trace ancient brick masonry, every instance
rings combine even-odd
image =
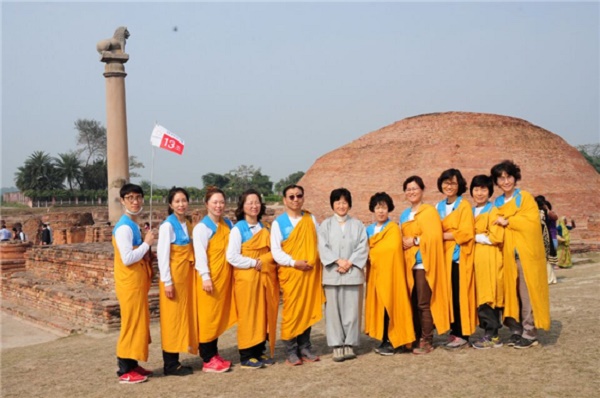
[[[25,251],[25,268],[2,273],[2,303],[3,309],[30,320],[69,332],[91,328],[103,330],[118,329],[120,324],[120,310],[114,291],[113,262],[113,251],[111,243],[95,243],[91,244],[76,244],[65,246],[38,246]],[[159,315],[157,281],[155,277],[150,293],[150,300],[151,319],[158,319]],[[3,255],[5,245],[1,247]]]
[[[436,181],[442,171],[449,168],[459,168],[469,183],[474,174],[489,174],[491,166],[505,159],[511,159],[521,166],[523,178],[518,185],[531,193],[545,195],[559,215],[573,216],[577,221],[576,235],[582,234],[591,239],[600,240],[600,229],[595,220],[600,219],[600,176],[588,163],[578,151],[559,136],[523,120],[511,117],[477,113],[450,112],[424,115],[407,118],[365,135],[320,157],[310,168],[300,182],[306,189],[305,207],[316,215],[319,221],[332,214],[328,197],[332,189],[345,186],[353,193],[353,207],[350,213],[368,224],[374,219],[368,209],[368,199],[376,192],[385,191],[393,197],[397,210],[392,213],[393,220],[397,220],[401,210],[408,206],[402,191],[402,183],[409,175],[421,175],[426,186],[424,201],[434,203],[444,198],[437,190]],[[470,200],[468,192],[465,197]]]

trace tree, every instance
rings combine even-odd
[[[229,180],[228,184],[225,187],[225,191],[229,197],[238,197],[246,190],[251,188],[255,189],[265,196],[271,193],[273,184],[270,180],[270,177],[263,175],[260,168],[256,169],[252,166],[242,165],[231,171],[225,175]]]
[[[130,156],[129,157],[129,164],[130,178],[135,178],[140,177],[140,174],[131,170],[145,168],[144,164],[140,161],[138,160],[136,156],[132,155]]]
[[[586,159],[596,170],[600,174],[600,144],[587,144],[585,145],[581,145],[577,147],[579,151]]]
[[[23,166],[18,167],[15,177],[15,183],[21,192],[28,190],[40,191],[44,190],[63,189],[62,183],[64,179],[56,167],[54,160],[50,155],[42,151],[34,151],[25,162]]]
[[[104,190],[108,187],[107,164],[105,159],[98,159],[92,163],[88,165],[84,165],[81,169],[82,173],[80,184],[80,190]]]
[[[56,166],[60,174],[63,178],[63,182],[66,178],[71,193],[73,190],[73,183],[79,183],[82,175],[81,167],[81,163],[76,152],[70,152],[66,153],[59,153],[59,157],[55,159],[56,163]]]
[[[218,187],[216,188],[223,189],[229,182],[229,176],[213,173],[207,173],[201,177],[204,187],[213,186]]]
[[[82,147],[77,151],[85,156],[85,166],[89,165],[91,160],[104,159],[106,158],[107,147],[106,128],[97,121],[96,120],[82,119],[77,119],[74,124],[77,131],[78,131],[77,140],[77,145]]]
[[[286,177],[278,181],[275,185],[275,191],[277,194],[281,194],[284,188],[289,185],[294,184],[295,184],[303,177],[305,173],[302,171],[298,171],[294,173],[293,173]]]

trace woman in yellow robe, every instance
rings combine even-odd
[[[531,194],[516,188],[516,183],[521,177],[521,170],[514,162],[507,160],[494,166],[490,171],[494,182],[504,193],[494,201],[499,215],[493,223],[504,228],[503,252],[505,291],[504,322],[511,329],[512,335],[507,344],[516,348],[527,348],[537,345],[537,327],[548,331],[550,326],[549,289],[547,279],[546,260],[539,215],[537,203]]]
[[[437,182],[438,190],[447,197],[438,203],[436,207],[442,221],[446,267],[452,304],[451,309],[451,331],[444,347],[451,350],[463,348],[468,345],[469,336],[475,331],[477,320],[477,312],[475,289],[475,278],[473,262],[474,256],[475,232],[474,219],[471,208],[467,201],[463,199],[462,194],[466,192],[467,184],[460,171],[454,168],[443,171]]]
[[[150,341],[149,323],[150,319],[148,294],[152,277],[151,256],[150,248],[154,240],[152,231],[147,232],[143,240],[137,221],[143,205],[143,191],[140,186],[133,184],[125,184],[120,191],[120,199],[125,213],[116,224],[113,231],[112,243],[114,250],[114,275],[116,295],[119,303],[121,319],[120,330],[116,351],[119,370],[118,369],[119,382],[125,384],[132,384],[145,382],[152,372],[139,365],[137,361],[148,361],[148,345]]]
[[[241,196],[235,213],[238,221],[231,230],[227,251],[227,260],[233,266],[234,286],[234,298],[236,303],[238,326],[237,333],[241,367],[247,369],[256,369],[274,364],[273,360],[279,299],[279,288],[276,265],[273,259],[270,249],[270,235],[269,226],[259,222],[267,209],[258,191],[251,189],[244,192]],[[265,355],[267,336],[270,344],[270,356]]]
[[[160,276],[159,293],[161,337],[165,375],[185,376],[193,373],[192,368],[188,366],[183,366],[179,361],[179,352],[187,352],[197,355],[197,329],[194,296],[195,280],[193,247],[191,241],[191,225],[186,216],[189,198],[188,192],[182,188],[173,187],[168,193],[169,215],[160,227],[157,248],[157,254]]]
[[[193,228],[193,241],[196,266],[196,285],[199,351],[204,363],[202,372],[222,373],[231,369],[231,362],[224,359],[218,354],[218,337],[236,323],[236,314],[235,303],[233,299],[233,279],[232,270],[226,259],[226,252],[230,231],[233,225],[230,221],[222,216],[225,208],[225,195],[220,189],[211,187],[207,191],[205,198],[206,209],[208,214]]]
[[[392,198],[386,192],[378,192],[370,198],[369,209],[375,216],[376,222],[368,226],[366,230],[369,241],[369,257],[367,265],[367,279],[365,305],[365,333],[375,339],[381,340],[381,344],[374,351],[381,355],[393,355],[396,349],[411,343],[415,341],[415,332],[413,324],[411,306],[406,279],[406,274],[402,248],[401,232],[398,224],[390,220],[388,214],[395,209]]]
[[[400,220],[408,286],[411,295],[415,329],[415,334],[419,341],[418,345],[413,349],[413,354],[419,355],[426,354],[432,351],[433,329],[437,329],[438,335],[447,332],[450,326],[450,306],[446,266],[444,258],[444,251],[441,220],[434,207],[422,201],[425,186],[422,179],[418,176],[411,176],[404,181],[403,188],[406,198],[412,205],[401,214]]]
[[[501,310],[504,305],[503,288],[503,278],[501,244],[503,240],[503,228],[491,223],[497,219],[497,211],[489,200],[493,193],[493,182],[490,176],[478,175],[472,179],[470,186],[470,193],[474,200],[473,214],[475,218],[475,237],[474,260],[476,288],[479,323],[484,332],[484,336],[472,344],[474,348],[479,349],[499,348],[503,345],[498,334],[498,330],[502,325]]]

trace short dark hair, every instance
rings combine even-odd
[[[506,172],[509,176],[513,176],[515,179],[515,183],[521,179],[521,171],[520,167],[510,160],[505,160],[497,164],[491,168],[491,175],[494,182],[497,186],[497,179],[501,176],[502,172]]]
[[[174,196],[178,193],[183,193],[185,196],[187,201],[189,202],[189,193],[184,188],[178,187],[173,186],[170,190],[168,194],[168,203],[169,205],[173,202]],[[173,209],[169,206],[168,209],[168,213],[169,215],[173,214]]]
[[[338,201],[343,198],[347,201],[350,208],[352,207],[352,199],[351,194],[349,190],[345,188],[339,188],[333,190],[330,195],[330,205],[333,210],[333,206],[334,202]]]
[[[369,204],[369,208],[370,212],[374,212],[376,206],[381,203],[385,203],[387,206],[389,212],[393,211],[395,207],[392,198],[385,192],[376,192],[370,199]]]
[[[283,197],[286,197],[286,194],[288,190],[296,188],[301,190],[302,194],[304,194],[304,189],[302,186],[295,184],[290,184],[283,188],[282,193]]]
[[[266,206],[263,202],[261,194],[257,190],[253,189],[248,189],[242,193],[239,198],[236,210],[235,211],[235,215],[238,222],[244,219],[245,215],[243,207],[248,196],[253,194],[256,195],[259,199],[261,206],[257,219],[260,221],[262,217],[266,211]]]
[[[406,191],[407,185],[412,182],[414,182],[419,186],[422,191],[423,189],[424,191],[425,187],[424,183],[421,177],[415,175],[408,177],[403,183],[403,191]]]
[[[469,188],[471,196],[473,196],[473,189],[476,187],[483,187],[487,188],[489,193],[489,197],[492,197],[493,193],[493,188],[494,184],[491,177],[486,175],[481,174],[483,175],[478,175],[474,176],[472,180]]]
[[[466,192],[467,188],[467,183],[462,174],[458,169],[451,168],[444,171],[440,176],[437,181],[437,185],[439,192],[443,193],[442,186],[443,182],[447,180],[451,180],[456,177],[458,185],[458,190],[457,195],[459,196]]]
[[[121,187],[120,192],[120,198],[124,198],[127,195],[131,193],[135,193],[139,194],[143,197],[144,197],[144,193],[142,187],[138,185],[130,183],[126,183]]]

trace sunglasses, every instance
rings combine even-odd
[[[288,199],[293,201],[294,200],[297,198],[298,199],[302,199],[304,195],[302,194],[298,194],[296,195],[290,195],[289,194]]]

